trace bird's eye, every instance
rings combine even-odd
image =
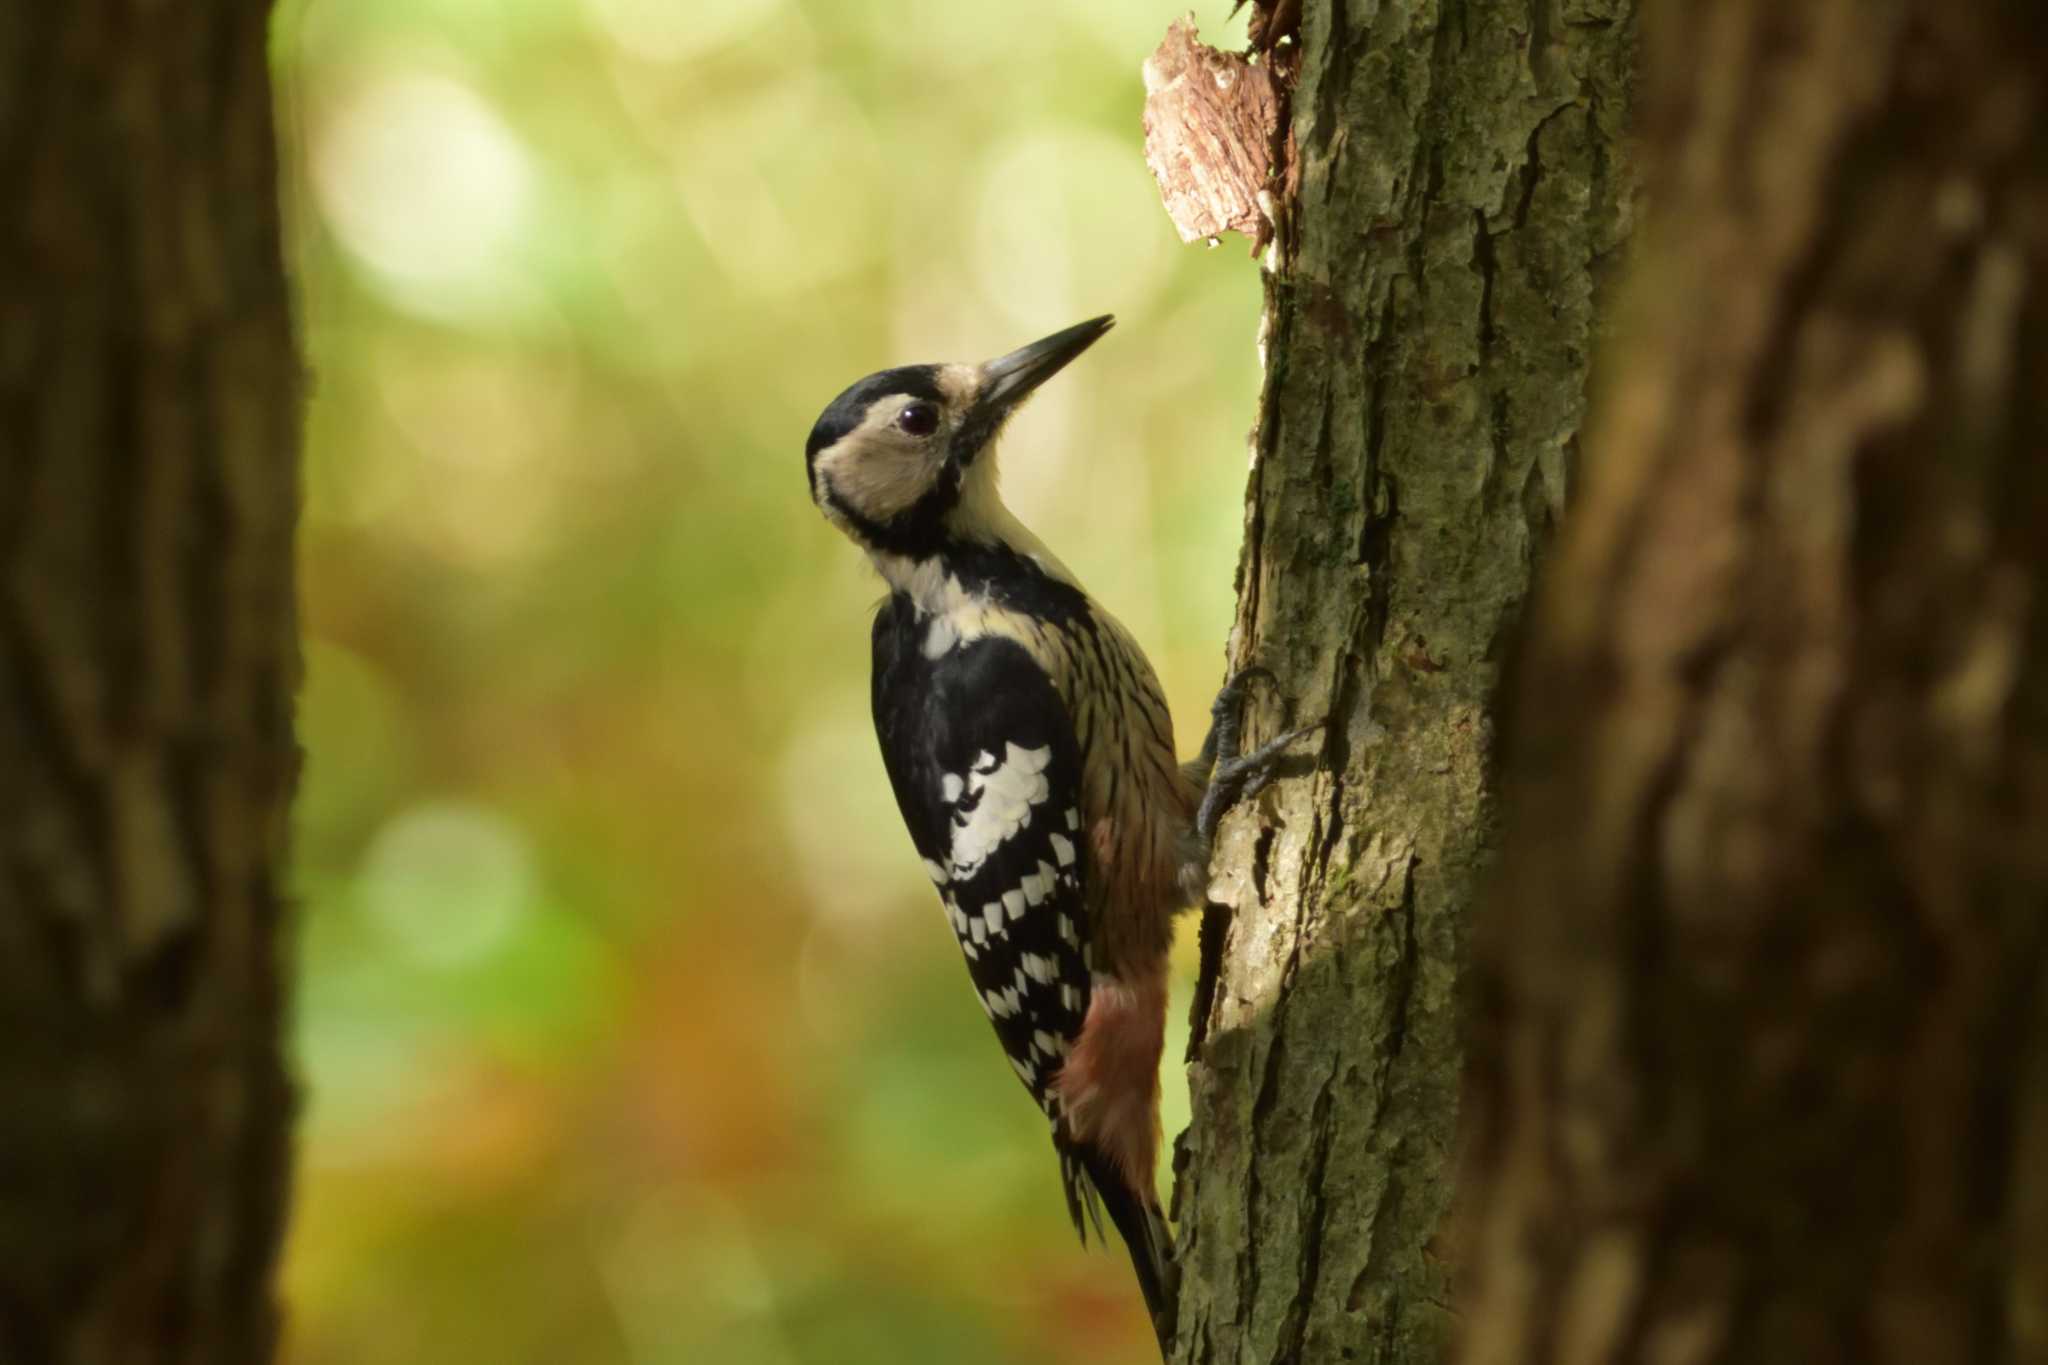
[[[895,424],[899,430],[913,436],[927,436],[937,429],[939,418],[935,405],[923,402],[914,402],[904,407],[896,417]]]

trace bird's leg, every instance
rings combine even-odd
[[[1287,732],[1247,754],[1240,752],[1242,702],[1251,682],[1256,680],[1275,681],[1271,671],[1255,665],[1242,670],[1227,681],[1212,706],[1212,725],[1196,759],[1186,766],[1187,775],[1204,788],[1194,825],[1204,851],[1212,844],[1215,828],[1224,813],[1236,802],[1256,795],[1271,779],[1286,748],[1324,725],[1324,719]]]
[[[1238,801],[1255,797],[1271,780],[1286,749],[1296,741],[1322,728],[1327,721],[1319,720],[1287,732],[1250,752],[1218,763],[1198,809],[1196,825],[1198,834],[1205,845],[1212,843],[1215,829],[1223,814]]]
[[[1218,693],[1211,707],[1211,724],[1196,758],[1184,766],[1184,772],[1196,786],[1207,788],[1220,753],[1226,763],[1238,757],[1241,705],[1251,683],[1258,680],[1274,682],[1274,676],[1266,667],[1248,666],[1228,679]]]

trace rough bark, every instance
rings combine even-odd
[[[2022,1362],[2048,1354],[2048,685],[2048,13],[2009,0],[1724,0],[1658,9],[1649,37],[1644,132],[1654,217],[1575,505],[1537,606],[1513,717],[1501,894],[1485,922],[1486,1042],[1475,1052],[1469,1365],[1552,1362]]]
[[[1268,265],[1267,376],[1256,435],[1231,663],[1273,668],[1284,704],[1267,695],[1251,710],[1253,738],[1296,718],[1332,717],[1318,760],[1227,821],[1218,845],[1214,908],[1202,924],[1203,967],[1190,1054],[1194,1120],[1180,1147],[1176,1205],[1184,1269],[1177,1351],[1183,1362],[1434,1362],[1448,1335],[1446,1256],[1436,1237],[1450,1200],[1459,1061],[1457,989],[1467,917],[1493,840],[1490,706],[1504,646],[1565,493],[1582,414],[1602,283],[1628,228],[1632,202],[1622,138],[1632,80],[1634,9],[1626,0],[1392,0],[1304,6],[1298,46],[1277,57],[1297,73],[1291,116],[1298,196],[1284,204]]]
[[[267,5],[250,0],[170,5],[72,0],[10,5],[0,25],[0,413],[0,1011],[0,1360],[48,1365],[165,1362],[241,1365],[270,1359],[277,1328],[269,1277],[282,1217],[291,1098],[280,1056],[280,851],[295,760],[289,707],[296,666],[292,581],[297,390],[282,269],[265,37]]]
[[[1199,42],[1192,18],[1173,22],[1163,42],[1141,68],[1147,94],[1144,121],[1146,159],[1159,185],[1165,210],[1185,243],[1214,238],[1232,230],[1253,238],[1255,253],[1270,238],[1272,226],[1261,197],[1271,198],[1270,175],[1275,139],[1281,125],[1282,80],[1273,62],[1254,62],[1243,54],[1222,52]]]

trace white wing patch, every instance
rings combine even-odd
[[[942,796],[955,807],[949,863],[950,878],[963,881],[972,877],[995,849],[1030,825],[1033,808],[1048,801],[1051,789],[1045,772],[1051,761],[1051,746],[1027,750],[1009,743],[1000,759],[985,751],[978,754],[965,776],[946,774],[942,780]],[[986,931],[994,932],[998,924],[991,919]]]

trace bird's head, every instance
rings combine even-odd
[[[834,399],[816,421],[806,446],[807,473],[813,499],[835,524],[871,553],[919,558],[932,554],[980,508],[979,489],[992,491],[990,450],[1005,421],[1032,392],[1109,330],[1114,318],[1103,316],[1078,324],[985,363],[917,365],[885,370],[861,379]]]

